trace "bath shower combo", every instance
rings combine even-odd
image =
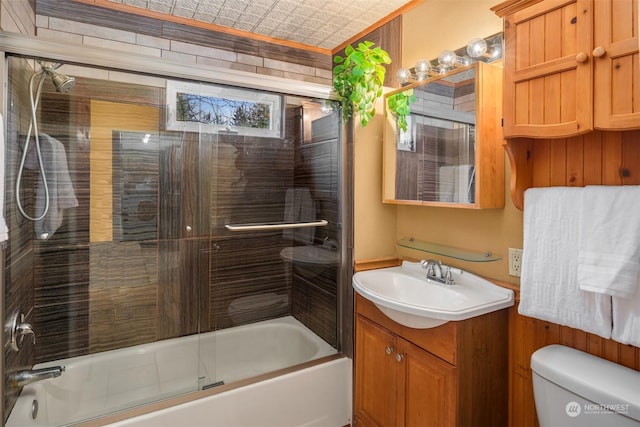
[[[240,78],[217,70],[215,78],[230,78],[221,82],[209,80],[212,70],[145,61],[145,71],[137,67],[138,58],[119,53],[108,63],[105,51],[94,64],[90,49],[70,58],[63,46],[39,41],[36,48],[21,52],[22,41],[0,36],[7,53],[7,175],[6,200],[16,200],[16,206],[7,205],[5,215],[12,219],[5,257],[4,304],[14,310],[15,348],[4,361],[6,377],[4,416],[7,425],[59,426],[84,421],[163,401],[198,401],[199,412],[190,410],[188,415],[209,418],[210,410],[271,400],[273,404],[246,413],[299,425],[348,424],[351,359],[344,357],[341,312],[344,279],[344,242],[350,230],[341,211],[351,196],[341,182],[348,147],[342,144],[340,114],[323,110],[324,86],[277,82],[272,89],[261,86],[265,79]],[[258,107],[277,97],[282,107],[272,111],[282,123],[282,133],[246,133],[206,129],[188,130],[167,127],[165,111],[170,114],[169,83],[186,77],[205,93],[234,86]],[[286,395],[295,388],[313,404],[294,412],[277,408],[292,401]],[[169,414],[156,410],[158,418],[183,416],[180,404]],[[204,99],[216,107],[224,99],[215,92]],[[66,62],[74,63],[74,78],[60,72]],[[104,77],[100,70],[118,69],[117,78]],[[65,169],[65,182],[76,187],[61,187],[59,168]],[[219,422],[241,415],[228,410]],[[187,99],[195,107],[199,92]],[[78,127],[93,129],[90,133],[77,133]],[[47,228],[54,217],[60,228]],[[140,72],[151,77],[141,83]],[[75,204],[63,205],[70,196]]]

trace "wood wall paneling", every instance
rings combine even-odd
[[[398,69],[402,67],[402,16],[400,15],[383,26],[371,32],[365,36],[350,43],[355,47],[360,42],[367,40],[372,42],[386,51],[390,56],[392,60],[392,64],[385,65],[386,71],[385,82],[385,86],[394,87],[399,87],[400,85],[395,75]],[[333,53],[344,56],[344,49]]]
[[[603,185],[640,185],[640,131],[609,132],[594,131],[587,134],[569,138],[551,139],[542,139],[516,138],[508,140],[505,148],[510,159],[512,171],[510,184],[512,200],[516,207],[523,210],[524,204],[523,196],[526,189],[532,187]]]
[[[580,350],[636,370],[640,371],[640,348],[623,344],[575,329],[536,319],[519,315],[515,306],[510,309],[509,318],[509,337],[510,341],[509,360],[510,377],[509,382],[509,425],[514,427],[527,426],[539,426],[535,409],[530,361],[531,355],[535,350],[551,344],[560,344]]]

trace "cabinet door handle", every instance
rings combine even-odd
[[[391,355],[392,354],[394,350],[393,346],[387,346],[385,350],[385,351],[387,355]]]
[[[588,55],[584,52],[579,52],[576,56],[576,61],[579,63],[585,63],[588,59]]]
[[[605,55],[606,51],[603,47],[599,46],[593,50],[593,56],[599,58]]]
[[[400,353],[397,353],[395,357],[396,361],[398,362],[402,362],[404,358],[404,355]]]

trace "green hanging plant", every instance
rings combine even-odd
[[[398,126],[403,132],[407,132],[407,118],[410,114],[410,105],[416,99],[412,89],[408,89],[388,96],[387,101],[388,108],[396,117]]]
[[[390,64],[391,60],[387,52],[379,47],[373,47],[375,43],[368,41],[363,41],[355,48],[349,44],[345,49],[345,57],[337,55],[333,58],[336,65],[333,69],[333,86],[339,98],[343,113],[343,117],[346,121],[353,116],[355,110],[358,114],[362,126],[366,125],[375,114],[375,101],[381,96],[386,72],[385,67],[381,64]]]

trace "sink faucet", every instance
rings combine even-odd
[[[8,384],[10,389],[18,389],[32,383],[46,379],[58,377],[65,371],[65,366],[55,366],[51,367],[29,370],[21,370],[8,374]]]
[[[439,283],[447,285],[451,285],[455,284],[452,273],[450,268],[444,271],[442,263],[440,260],[436,261],[431,259],[420,261],[422,268],[426,269],[426,275],[427,279],[433,280]]]

